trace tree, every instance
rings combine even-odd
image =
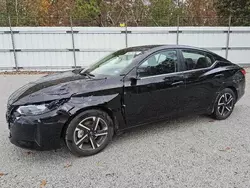
[[[243,25],[241,26],[248,25],[249,27],[250,23],[250,17],[249,19],[250,11],[250,0],[219,0],[216,2],[218,14],[226,19],[223,20],[225,21],[230,16],[232,16],[232,25]]]
[[[250,25],[250,0],[198,0],[116,0],[0,0],[0,22],[1,26],[8,22],[6,19],[6,13],[11,16],[12,26],[31,26],[35,25],[44,26],[53,26],[70,25],[69,16],[72,16],[74,25],[85,26],[117,26],[121,23],[126,23],[130,26],[177,26],[177,17],[180,16],[180,25],[197,26],[222,24],[227,25],[229,16],[232,15],[232,25]]]
[[[75,6],[75,0],[47,0],[46,4],[44,4],[43,9],[40,9],[40,15],[46,15],[45,19],[49,25],[59,26],[64,25],[69,25],[70,23],[69,16],[71,13],[71,12]]]
[[[5,0],[0,0],[0,14],[6,14],[7,12],[7,1]]]
[[[147,18],[147,14],[148,8],[146,3],[144,1],[146,0],[112,0],[108,1],[106,0],[102,0],[100,7],[101,7],[101,14],[102,26],[112,25],[113,26],[118,26],[120,22],[121,23],[126,23],[130,26],[137,26],[143,24]]]
[[[6,26],[8,25],[7,14],[7,2],[4,0],[0,0],[0,26]]]
[[[162,26],[167,26],[176,25],[177,23],[177,18],[178,16],[182,16],[183,12],[183,3],[179,1],[167,0],[151,0],[150,10],[151,16],[153,20],[157,25]]]
[[[185,11],[186,17],[182,19],[183,23],[183,24],[194,25],[194,26],[199,25],[203,26],[204,25],[215,25],[217,24],[216,13],[216,9],[214,5],[214,0],[198,0],[200,1],[194,0],[187,0],[185,3]]]
[[[72,15],[75,20],[76,20],[76,24],[84,25],[88,25],[94,21],[98,22],[98,18],[101,13],[100,8],[101,0],[87,0],[89,1],[83,0],[76,0],[75,3],[75,5],[72,11]]]

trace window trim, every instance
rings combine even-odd
[[[169,73],[157,75],[143,77],[139,77],[140,80],[151,78],[165,76],[171,75],[175,75],[182,74],[182,72],[172,72],[174,73]]]
[[[150,56],[162,51],[169,50],[176,50],[177,52],[177,56],[178,60],[177,63],[178,67],[177,68],[177,72],[172,73],[168,73],[164,74],[151,76],[145,77],[137,77],[139,78],[138,80],[146,79],[151,78],[164,76],[173,75],[183,74],[186,73],[200,71],[205,70],[203,71],[208,70],[214,68],[218,63],[223,62],[231,62],[224,60],[226,61],[216,60],[214,57],[214,63],[209,67],[198,69],[188,70],[184,70],[185,66],[183,60],[184,59],[183,55],[181,51],[182,49],[185,50],[185,49],[190,50],[195,50],[203,52],[208,53],[213,56],[214,54],[214,53],[201,50],[185,48],[169,48],[165,49],[162,49],[154,52],[145,57],[140,61],[134,67],[129,70],[126,74],[122,75],[123,76],[123,80],[127,77],[132,74],[136,74],[136,70],[138,66],[143,63],[146,59],[150,57]],[[215,54],[216,55],[220,57],[219,55]]]
[[[198,69],[188,70],[171,73],[167,73],[165,74],[150,76],[144,77],[140,77],[139,76],[140,80],[148,78],[156,77],[165,76],[171,75],[174,74],[172,75],[182,74],[186,73],[199,71],[211,69],[215,67],[219,62],[223,62],[221,61],[216,60],[213,64],[209,67]]]

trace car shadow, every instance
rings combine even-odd
[[[125,131],[122,134],[114,136],[113,140],[108,147],[103,150],[103,152],[93,156],[89,156],[92,158],[97,156],[104,152],[106,156],[107,155],[112,154],[112,150],[116,147],[120,147],[128,141],[139,137],[141,138],[146,137],[150,134],[160,134],[180,129],[185,129],[185,127],[197,125],[196,122],[211,122],[215,121],[208,116],[204,115],[193,115],[191,116],[173,118],[166,120],[160,121],[156,123],[152,123],[132,128]],[[53,161],[63,162],[70,161],[80,158],[71,154],[68,150],[65,144],[63,142],[62,148],[57,150],[45,151],[36,151],[15,147],[14,151],[19,160],[24,160],[23,156],[24,157],[32,158],[32,161],[43,161],[43,163],[49,162],[55,160]]]
[[[212,122],[216,120],[210,119],[212,118],[207,115],[189,115],[191,116],[177,117],[166,120],[163,120],[153,123],[146,124],[141,126],[134,127],[126,130],[120,134],[115,136],[113,140],[113,143],[123,142],[123,140],[127,140],[132,138],[135,137],[139,137],[149,133],[150,134],[149,132],[154,132],[154,134],[156,134],[168,131],[173,131],[175,130],[184,128],[188,126],[193,126],[195,122],[199,121],[208,122]]]

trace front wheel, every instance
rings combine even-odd
[[[81,113],[74,118],[70,123],[66,131],[65,140],[66,144],[69,149],[74,155],[81,156],[88,156],[93,155],[98,153],[106,147],[112,138],[113,134],[113,122],[107,113],[99,110],[88,110]]]
[[[227,88],[223,90],[222,90],[218,97],[218,98],[215,104],[213,116],[214,118],[219,120],[223,120],[227,118],[231,115],[232,111],[233,111],[236,100],[236,97],[234,93],[231,89]]]

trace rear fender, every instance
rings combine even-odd
[[[239,93],[241,82],[243,82],[245,83],[244,77],[240,71],[240,70],[235,69],[235,66],[233,70],[232,68],[233,67],[230,67],[233,72],[234,72],[233,75],[227,77],[226,82],[223,82],[223,83],[217,92],[216,95],[215,99],[213,101],[211,111],[212,109],[212,113],[214,109],[214,106],[216,102],[218,99],[220,93],[223,89],[228,88],[232,89],[236,96],[236,100],[240,99],[239,98]]]

